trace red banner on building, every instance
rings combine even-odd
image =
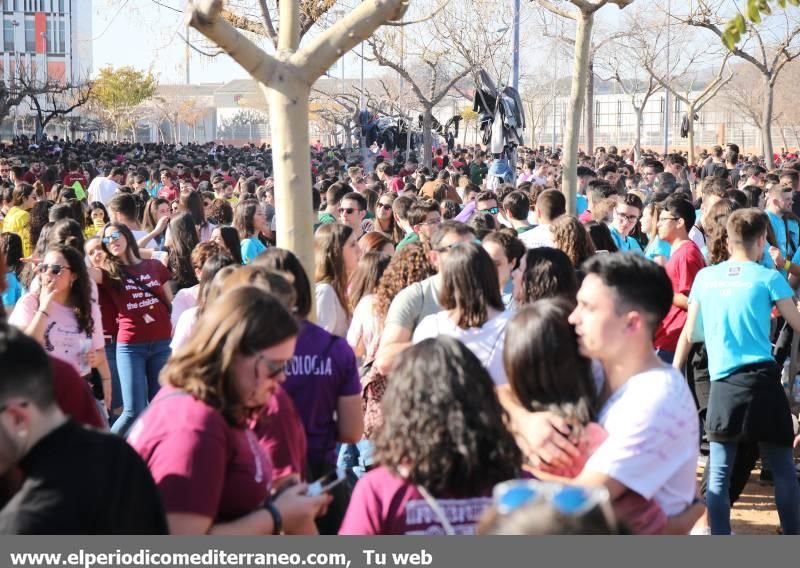
[[[47,39],[46,35],[47,25],[47,14],[42,12],[37,12],[34,17],[36,40],[36,53],[46,53],[47,49]]]

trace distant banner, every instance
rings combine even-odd
[[[265,568],[325,567],[338,568],[398,567],[465,568],[531,568],[549,566],[554,568],[625,567],[663,567],[680,568],[704,565],[759,566],[768,557],[770,565],[796,565],[797,542],[793,539],[753,537],[717,538],[683,537],[303,537],[0,537],[0,568],[40,568],[57,567],[104,568],[186,567]]]

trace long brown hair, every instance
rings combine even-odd
[[[500,292],[497,270],[489,254],[480,246],[474,243],[455,243],[442,258],[440,269],[442,284],[439,300],[445,310],[456,310],[458,317],[457,325],[462,329],[474,328],[483,326],[489,318],[489,308],[502,311],[504,306]]]
[[[161,382],[185,391],[220,412],[230,425],[241,425],[249,415],[234,385],[234,360],[236,355],[251,356],[262,350],[275,346],[297,335],[298,325],[286,307],[274,296],[254,286],[243,286],[230,291],[218,298],[198,321],[188,342],[174,353],[161,372]]]
[[[44,253],[52,252],[61,254],[67,262],[69,269],[78,278],[71,284],[68,298],[70,305],[77,321],[79,330],[89,336],[93,334],[95,323],[92,317],[91,288],[90,280],[83,255],[71,246],[56,243],[49,246]]]
[[[350,318],[352,312],[347,298],[348,277],[345,267],[343,253],[345,245],[354,232],[349,226],[339,223],[323,224],[315,233],[315,283],[328,283],[333,288],[342,307]]]
[[[587,230],[577,217],[564,215],[560,217],[552,223],[551,228],[555,248],[560,249],[568,256],[574,267],[578,267],[587,259],[595,254],[596,250]]]
[[[365,253],[361,258],[358,266],[353,276],[349,297],[350,306],[353,311],[363,297],[374,293],[383,274],[388,266],[391,259],[390,255],[375,251],[371,251]]]
[[[127,262],[127,258],[123,260],[113,255],[106,244],[102,240],[105,236],[105,232],[107,228],[112,228],[118,231],[126,240],[127,244],[127,248],[126,252],[138,259],[141,259],[138,244],[130,229],[125,225],[121,223],[110,223],[105,225],[100,234],[102,247],[106,255],[103,268],[118,287],[122,287],[122,279],[125,271],[123,267]]]

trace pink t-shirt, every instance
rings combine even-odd
[[[146,462],[159,489],[166,512],[195,514],[212,518],[216,522],[225,522],[237,519],[262,507],[270,492],[272,476],[272,464],[252,431],[246,428],[230,426],[220,412],[180,390],[168,386],[162,388],[131,430],[128,441]]]
[[[53,300],[48,307],[49,315],[44,334],[44,347],[48,354],[58,358],[68,363],[83,377],[91,373],[91,367],[88,360],[88,354],[92,351],[104,348],[105,344],[103,334],[102,319],[98,302],[91,301],[91,315],[94,322],[93,334],[89,335],[79,330],[78,322],[72,308],[57,303]],[[29,325],[39,307],[39,294],[31,292],[22,297],[16,305],[9,319],[9,323],[23,329]]]
[[[269,454],[273,467],[273,478],[277,480],[296,473],[301,479],[305,479],[307,445],[305,431],[301,420],[290,397],[283,388],[278,387],[267,407],[258,418],[250,423],[251,430],[255,433],[262,448]]]
[[[344,519],[340,528],[339,535],[441,535],[445,532],[438,518],[416,487],[397,476],[385,467],[378,467],[365,475],[356,485]],[[485,510],[491,504],[490,489],[484,495],[462,498],[436,498],[437,502],[457,534],[473,534],[478,521]]]

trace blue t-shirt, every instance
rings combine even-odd
[[[588,208],[588,200],[586,196],[581,194],[576,194],[576,214],[579,215],[585,212]]]
[[[246,238],[241,241],[241,251],[242,261],[245,265],[249,264],[262,252],[266,250],[266,246],[261,241],[256,238]]]
[[[612,237],[620,253],[621,252],[633,252],[639,254],[644,254],[640,244],[637,240],[630,236],[624,238],[612,225],[608,225]]]
[[[4,307],[8,308],[12,308],[25,293],[25,290],[14,271],[7,272],[5,277],[6,289],[2,294],[2,299]]]
[[[656,256],[661,256],[668,260],[671,253],[671,245],[665,241],[661,240],[657,235],[654,239],[649,242],[645,250],[645,257],[650,260],[654,260]]]
[[[711,380],[723,379],[744,366],[773,360],[771,343],[769,338],[772,306],[778,300],[792,297],[793,293],[787,282],[777,271],[766,268],[755,262],[727,261],[716,265],[702,269],[696,277],[689,296],[689,302],[699,304],[699,312],[696,332],[700,331],[705,342],[708,355]]]

